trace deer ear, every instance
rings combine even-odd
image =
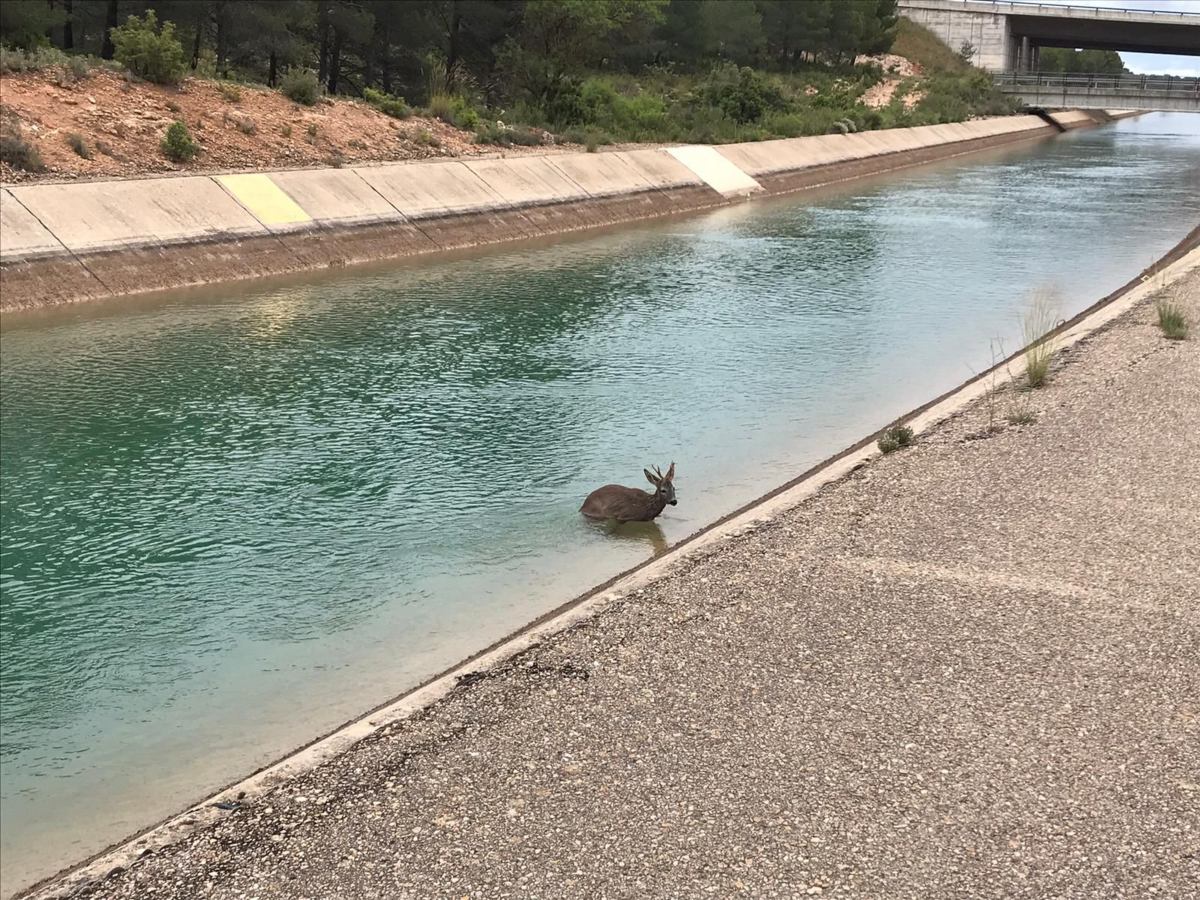
[[[660,484],[660,478],[647,469],[643,469],[645,476],[650,483],[656,485],[656,486]]]
[[[673,460],[664,478],[665,481],[672,481],[674,477],[675,473],[675,464]]]

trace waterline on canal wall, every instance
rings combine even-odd
[[[0,310],[8,312],[154,291],[417,256],[597,228],[737,203],[756,195],[776,195],[938,160],[1112,120],[1131,113],[1069,110],[1055,113],[991,118],[962,123],[726,145],[354,167],[2,187],[0,191]]]

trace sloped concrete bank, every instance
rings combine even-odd
[[[525,239],[708,208],[763,194],[777,194],[952,156],[1111,120],[1110,114],[1066,111],[1043,118],[1033,115],[992,118],[963,123],[719,146],[692,146],[604,153],[387,164],[339,169],[304,170],[4,187],[0,192],[0,311],[13,311],[186,286],[333,267]]]

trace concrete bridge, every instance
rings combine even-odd
[[[1200,112],[1200,78],[1178,78],[1166,76],[1006,72],[995,75],[997,85],[1007,94],[1017,97],[1029,108],[1124,109]]]
[[[1038,67],[1038,50],[1042,46],[1193,55],[1200,55],[1200,13],[1090,7],[1085,5],[1063,5],[1011,0],[899,0],[899,13],[932,31],[955,51],[968,43],[975,49],[974,64],[992,72],[1035,72]],[[1061,105],[1084,105],[1072,99]]]

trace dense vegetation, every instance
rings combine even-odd
[[[1038,50],[1038,67],[1040,71],[1063,73],[1122,74],[1127,71],[1118,52],[1110,50],[1080,50],[1060,48],[1043,47]]]
[[[903,98],[917,84],[907,83],[889,106],[874,111],[857,102],[863,91],[884,76],[878,67],[855,65],[856,56],[889,50],[899,28],[893,0],[341,0],[5,0],[0,5],[0,42],[35,54],[49,48],[113,59],[142,78],[170,84],[189,74],[267,83],[300,103],[313,104],[323,94],[357,95],[392,116],[404,116],[413,104],[496,143],[521,142],[529,131],[512,125],[535,126],[595,144],[613,140],[679,140],[713,142],[959,120],[970,115],[1011,111],[987,80],[951,53],[958,65],[930,65],[931,77],[907,103]]]

